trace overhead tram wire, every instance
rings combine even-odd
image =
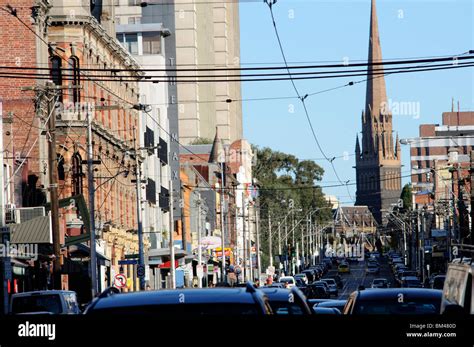
[[[463,53],[449,63],[432,64],[435,62],[429,62],[419,65],[414,65],[386,68],[382,67],[369,70],[365,69],[351,69],[352,66],[338,70],[293,72],[289,71],[281,73],[272,72],[268,73],[233,74],[181,75],[172,76],[162,75],[146,75],[134,76],[118,75],[116,69],[102,69],[101,72],[111,72],[107,77],[102,74],[88,74],[87,77],[97,81],[103,81],[118,80],[122,82],[148,81],[155,82],[168,82],[171,78],[179,82],[210,82],[229,81],[240,81],[244,82],[259,81],[278,81],[283,80],[326,79],[331,78],[376,75],[383,75],[413,72],[418,72],[436,70],[441,70],[460,67],[470,67],[474,62],[474,56],[462,57],[468,53]],[[11,66],[0,66],[0,73],[4,75],[15,76],[36,76],[38,77],[49,76],[50,68],[23,67]],[[144,73],[148,71],[144,70],[124,70],[123,72],[129,72],[134,71],[138,73]],[[95,69],[81,69],[81,72],[87,71],[94,72],[99,71]],[[61,68],[61,71],[67,72],[72,70],[69,68]],[[69,75],[64,76],[66,80],[71,79]],[[470,60],[465,62],[459,62],[459,60]],[[423,69],[429,65],[429,70]]]
[[[320,151],[325,159],[329,162],[338,181],[342,184],[344,184],[340,178],[334,165],[333,160],[330,160],[322,148],[317,137],[315,132],[304,101],[307,95],[301,96],[297,87],[293,79],[291,73],[289,68],[288,70],[288,65],[286,57],[276,24],[276,23],[273,11],[273,4],[276,3],[276,0],[264,0],[268,7],[270,12],[274,30],[279,45],[280,51],[282,56],[289,75],[290,76],[290,80],[297,95],[303,105],[308,122],[313,136],[317,146]],[[349,195],[351,195],[348,187],[346,181],[346,189]]]
[[[432,64],[430,63],[450,62],[454,64],[461,60],[470,60],[474,59],[474,50],[470,50],[460,54],[451,55],[432,58],[421,58],[394,60],[383,60],[372,62],[364,61],[366,62],[348,64],[343,62],[338,64],[322,64],[283,66],[244,67],[194,68],[177,68],[173,67],[159,68],[130,69],[120,68],[81,68],[82,71],[93,72],[112,72],[116,73],[121,72],[192,72],[211,72],[248,71],[297,70],[322,69],[335,68],[350,69],[356,67],[368,67],[379,66],[382,68],[392,65]],[[11,66],[18,70],[51,70],[47,67],[33,67]],[[74,70],[71,68],[62,68],[62,70]],[[297,74],[295,71],[293,75]]]

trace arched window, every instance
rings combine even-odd
[[[58,180],[65,180],[64,160],[63,156],[59,154],[57,154],[57,168]]]
[[[82,159],[79,153],[75,153],[72,158],[72,194],[75,195],[82,194],[83,192],[83,179],[84,175],[82,169]]]
[[[79,69],[79,59],[75,56],[71,56],[68,60],[67,64],[67,68],[66,72],[67,76],[68,94],[69,102],[78,103],[80,100],[80,90],[75,86],[79,86],[80,82]]]
[[[51,57],[51,78],[54,84],[59,85],[63,84],[62,83],[61,61],[61,60],[62,59],[56,56]]]

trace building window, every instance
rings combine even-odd
[[[170,201],[169,191],[165,187],[161,186],[161,191],[159,195],[159,206],[161,209],[165,211],[169,211],[170,207],[169,201]]]
[[[115,19],[115,23],[116,25],[120,25],[121,23],[121,18],[118,16],[116,16]],[[117,38],[120,42],[122,40],[118,38],[119,35],[117,35]]]
[[[65,180],[64,160],[63,156],[62,156],[59,154],[57,154],[57,155],[57,167],[58,173],[57,171],[58,176],[58,180]]]
[[[79,153],[75,153],[72,158],[72,194],[75,195],[82,194],[83,190],[83,179],[84,175],[82,169],[82,159]]]
[[[78,103],[80,98],[79,89],[74,86],[79,86],[80,82],[79,73],[79,61],[77,57],[71,56],[68,60],[66,74],[67,83],[68,87],[68,94],[69,102]]]
[[[155,32],[147,32],[142,34],[143,40],[143,54],[160,54],[161,52],[161,36],[159,33]]]
[[[159,142],[158,156],[160,160],[163,164],[168,164],[168,149],[167,142],[160,137]]]
[[[51,78],[54,84],[60,86],[58,85],[62,85],[62,79],[61,62],[61,58],[56,56],[55,56],[51,58]],[[62,93],[61,91],[59,101],[62,101]]]
[[[128,0],[128,5],[131,6],[136,6],[138,4],[138,0]]]
[[[156,204],[156,184],[154,180],[148,178],[147,182],[146,191],[146,200],[151,203],[154,204]]]
[[[151,147],[154,147],[154,131],[152,130],[148,127],[146,127],[146,130],[144,134],[144,144],[147,149],[147,150],[150,155],[154,154],[155,150],[155,149]]]
[[[128,24],[135,24],[135,17],[129,17],[128,20]]]

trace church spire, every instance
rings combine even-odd
[[[356,148],[355,146],[356,159],[359,159],[360,157],[361,152],[358,136],[356,133]]]
[[[378,73],[383,72],[383,65],[371,65],[382,61],[382,53],[380,41],[377,15],[376,8],[376,1],[372,0],[371,5],[370,40],[369,38],[368,67],[368,77],[366,93],[366,117],[370,118],[373,117],[379,117],[383,110],[383,106],[387,101],[385,80],[383,76]],[[372,75],[374,69],[376,69],[377,75]]]

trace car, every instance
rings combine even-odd
[[[320,284],[316,284],[312,283],[307,286],[306,295],[308,299],[330,299],[330,295],[329,291],[324,285]]]
[[[268,298],[263,291],[254,287],[252,283],[247,282],[246,287],[191,289],[144,291],[124,293],[118,293],[112,290],[107,290],[100,294],[85,310],[85,315],[102,316],[126,316],[147,317],[151,318],[156,317],[211,316],[224,315],[229,316],[252,315],[268,315],[273,314]]]
[[[341,313],[339,309],[331,307],[319,307],[319,305],[315,307],[313,307],[314,314],[319,315],[323,315],[321,314],[327,315],[325,314],[334,315],[341,315]]]
[[[338,273],[350,273],[350,269],[348,264],[344,263],[341,263],[338,267]]]
[[[401,279],[401,287],[404,288],[422,288],[422,284],[420,280],[416,277],[414,276],[406,276]]]
[[[379,274],[380,270],[379,266],[371,264],[369,264],[366,269],[366,273],[370,275]]]
[[[334,276],[330,276],[327,278],[332,278],[336,281],[337,285],[338,288],[341,289],[344,287],[343,281],[340,275],[332,275]]]
[[[308,284],[308,278],[306,274],[307,273],[299,273],[301,274],[297,274],[294,276],[295,280],[300,279],[306,284]]]
[[[442,291],[433,289],[413,288],[390,288],[386,289],[375,289],[359,290],[351,293],[343,311],[344,314],[361,315],[369,314],[390,315],[404,314],[429,315],[438,314],[441,306]]]
[[[307,279],[308,279],[308,283],[310,283],[316,280],[316,276],[317,274],[315,270],[311,269],[307,269],[301,272],[301,273],[306,275]]]
[[[474,265],[470,265],[462,263],[450,263],[448,267],[442,293],[442,302],[440,312],[441,314],[450,315],[457,315],[455,316],[463,315],[474,314],[474,283],[473,279],[474,275]]]
[[[320,282],[326,282],[328,286],[328,288],[330,295],[333,295],[338,296],[338,289],[337,284],[335,280],[331,278],[324,278],[320,280],[322,281]]]
[[[294,278],[295,277],[289,276],[282,276],[284,277],[279,277],[281,278],[277,281],[284,284],[286,288],[291,288],[295,286],[296,286],[296,282]]]
[[[331,308],[335,308],[342,312],[347,302],[347,300],[327,300],[329,301],[325,301],[318,304],[317,307]]]
[[[332,267],[332,260],[328,258],[324,258],[326,259],[323,259],[323,263],[325,263],[328,269],[331,269]]]
[[[18,314],[34,314],[39,315],[43,314],[47,315],[52,314],[81,314],[77,298],[76,292],[63,290],[43,290],[41,291],[35,291],[13,294],[10,303],[10,313],[15,315]]]
[[[440,289],[442,290],[444,286],[444,284],[446,277],[445,275],[438,275],[433,278],[433,283],[431,284],[431,288],[434,289]]]
[[[313,308],[317,306],[321,303],[329,301],[332,301],[332,299],[308,299],[307,297],[307,302],[309,307]]]
[[[284,283],[274,282],[273,283],[265,286],[263,287],[267,288],[285,288],[285,284]]]
[[[372,281],[371,288],[389,288],[390,286],[390,284],[387,279],[383,278],[377,278]]]
[[[313,312],[307,303],[306,298],[300,290],[294,287],[290,289],[270,288],[262,288],[260,289],[267,297],[273,312],[276,315],[308,315],[313,314]]]

